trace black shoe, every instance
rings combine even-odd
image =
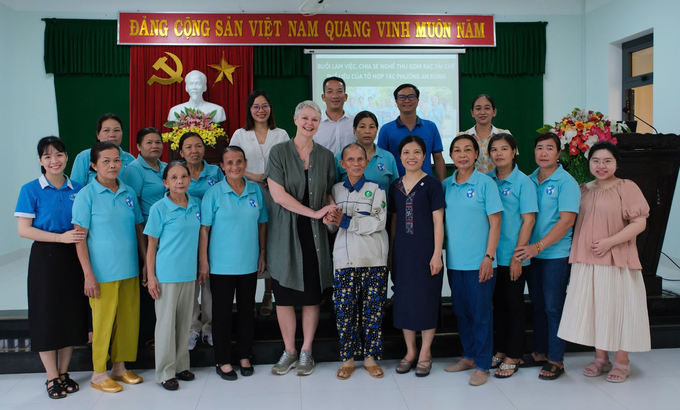
[[[191,381],[195,379],[195,375],[191,372],[189,370],[185,370],[181,372],[177,374],[176,373],[176,378],[182,381]]]
[[[252,365],[248,367],[245,367],[241,366],[240,371],[241,375],[245,377],[248,377],[253,375],[254,373],[254,368]]]
[[[179,386],[179,385],[178,381],[174,378],[165,381],[161,383],[162,387],[167,390],[173,391],[178,390]]]
[[[219,365],[216,365],[216,372],[222,379],[230,381],[233,381],[237,380],[237,374],[233,368],[232,369],[232,370],[226,373],[221,369],[221,365],[217,364]]]

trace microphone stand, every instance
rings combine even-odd
[[[631,113],[630,109],[624,106],[623,111],[626,114],[632,114],[634,117],[650,127],[654,130],[657,135],[658,133],[658,132],[656,128],[652,125],[647,122],[633,113]]]

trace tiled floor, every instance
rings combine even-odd
[[[680,349],[665,349],[631,355],[632,375],[624,384],[607,383],[604,376],[589,379],[581,375],[582,368],[593,358],[590,353],[568,354],[566,358],[566,374],[556,381],[542,381],[537,378],[538,368],[522,369],[512,378],[505,380],[491,379],[481,387],[468,386],[470,371],[454,374],[444,373],[443,366],[454,359],[435,359],[432,375],[425,378],[416,378],[414,374],[399,375],[394,372],[396,361],[382,362],[386,374],[383,379],[373,379],[362,369],[357,370],[348,381],[338,381],[334,375],[340,363],[319,363],[311,376],[299,377],[292,373],[282,376],[269,374],[269,365],[256,366],[255,376],[231,382],[220,379],[211,368],[193,369],[198,379],[191,382],[181,382],[181,388],[175,392],[168,392],[155,383],[153,369],[139,372],[147,382],[133,386],[124,385],[124,391],[114,394],[105,394],[89,387],[89,372],[75,372],[71,376],[81,384],[82,390],[61,400],[50,400],[44,391],[44,374],[0,375],[0,409],[42,410],[59,409],[189,410],[194,409],[321,409],[325,410],[366,409],[448,409],[460,408],[489,409],[674,409],[680,401]]]

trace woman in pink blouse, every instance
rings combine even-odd
[[[594,346],[596,351],[594,360],[584,368],[583,374],[588,377],[595,377],[608,370],[607,382],[622,383],[630,374],[629,352],[649,351],[651,347],[645,288],[636,243],[636,236],[645,230],[649,207],[640,189],[633,181],[616,178],[615,173],[620,158],[617,147],[609,142],[598,142],[591,148],[589,156],[590,171],[597,179],[581,186],[582,195],[569,261],[572,265],[571,279],[558,334],[561,339],[584,345]],[[613,365],[609,360],[608,351],[617,351]]]

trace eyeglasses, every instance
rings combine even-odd
[[[416,94],[410,94],[408,95],[400,94],[397,96],[397,100],[402,102],[406,100],[407,98],[409,101],[413,101],[417,98]]]
[[[601,161],[598,159],[591,159],[590,161],[593,165],[597,166],[601,164],[602,163],[606,166],[611,166],[615,164],[615,160],[611,159],[607,159],[603,161]]]
[[[261,109],[265,111],[270,109],[270,107],[268,104],[267,104],[260,105],[253,105],[251,106],[251,110],[256,111],[256,112],[260,110]]]

